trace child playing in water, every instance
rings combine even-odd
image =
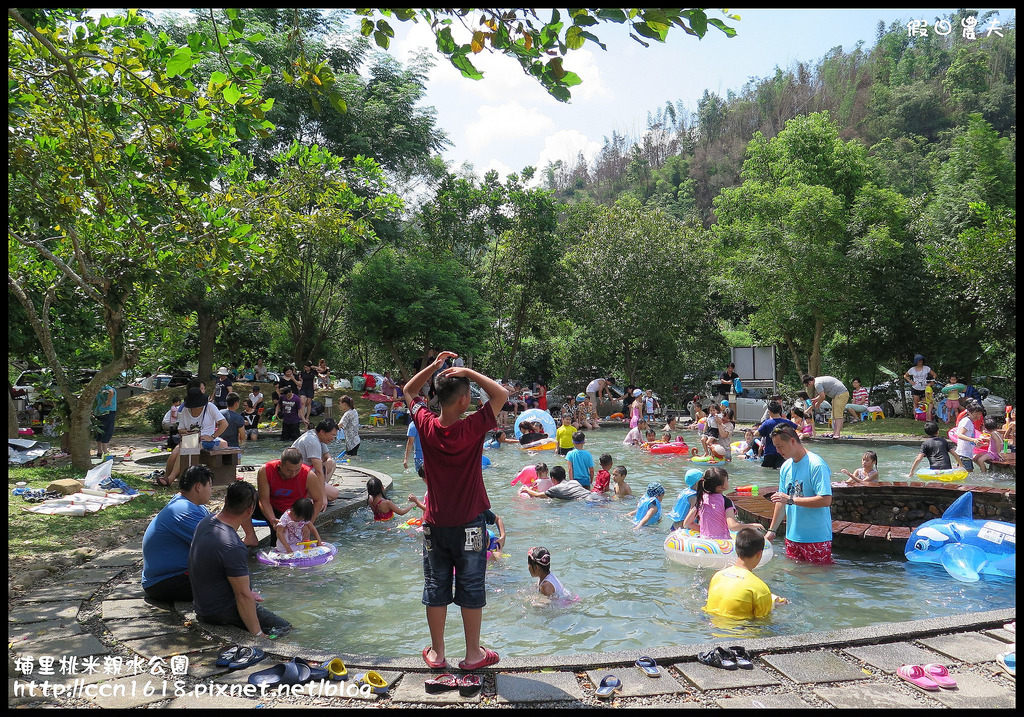
[[[528,568],[531,576],[539,579],[538,590],[543,595],[557,599],[569,599],[573,596],[550,571],[551,561],[551,556],[548,550],[542,547],[533,547],[528,550]]]
[[[955,446],[944,438],[938,436],[939,428],[937,422],[931,421],[925,424],[924,431],[928,437],[922,444],[919,455],[915,458],[907,477],[914,477],[919,463],[927,457],[930,470],[947,470],[952,468],[951,456],[955,459],[957,466],[962,465],[960,458],[953,450]]]
[[[563,414],[561,418],[562,424],[556,430],[557,451],[558,455],[567,455],[573,448],[573,436],[577,430],[572,424],[572,416],[568,414]]]
[[[873,451],[865,451],[862,456],[862,466],[851,473],[847,469],[842,469],[841,472],[850,477],[845,483],[856,485],[878,485],[877,454]]]
[[[674,521],[670,530],[675,530],[683,527],[685,519],[695,504],[696,494],[694,487],[702,477],[702,471],[692,468],[686,471],[684,478],[686,486],[680,494],[672,511],[666,515]]]
[[[629,486],[625,481],[627,474],[627,468],[621,465],[614,468],[611,475],[615,495],[619,498],[632,495],[632,492]]]
[[[588,489],[584,487],[576,480],[566,480],[565,469],[561,466],[553,466],[550,471],[551,486],[543,490],[534,489],[524,486],[520,487],[520,494],[526,494],[532,497],[543,498],[555,498],[565,500],[574,500],[587,497],[591,494]]]
[[[648,428],[644,433],[644,439],[647,444],[651,444],[657,442],[657,435],[655,429]]]
[[[744,434],[744,439],[737,452],[741,459],[751,458],[755,457],[758,449],[756,442],[755,433],[753,429],[747,429]]]
[[[611,455],[606,453],[601,455],[599,459],[600,470],[595,475],[591,491],[595,493],[603,493],[608,491],[610,483],[610,470],[612,465],[613,459]]]
[[[403,509],[387,498],[383,485],[379,478],[374,477],[367,481],[368,504],[373,512],[374,521],[387,521],[392,519],[394,515],[404,515],[417,505],[411,500]]]
[[[798,433],[801,437],[814,437],[814,427],[812,422],[808,420],[805,410],[795,406],[792,410],[792,420],[797,425]]]
[[[661,506],[660,499],[664,494],[664,489],[660,483],[654,482],[648,484],[645,492],[645,496],[639,501],[634,518],[634,529],[638,529],[648,524],[652,525],[660,521],[661,515]]]
[[[713,614],[735,619],[761,618],[769,615],[774,605],[789,602],[784,598],[773,595],[767,585],[752,573],[760,561],[764,547],[764,535],[753,529],[745,528],[738,531],[735,540],[736,561],[733,566],[719,571],[711,578],[705,611]]]
[[[981,435],[981,440],[975,447],[973,459],[975,463],[982,472],[988,472],[990,462],[1002,460],[1001,450],[1002,446],[1002,436],[998,431],[998,424],[994,418],[986,418],[984,422],[984,431]]]
[[[954,423],[956,419],[955,417],[960,410],[960,403],[961,393],[959,389],[950,389],[944,391],[945,397],[945,402],[944,406],[947,423]],[[951,374],[946,386],[960,385],[955,374]]]
[[[647,430],[647,423],[644,421],[640,421],[637,426],[630,429],[627,433],[623,441],[623,445],[629,446],[640,445],[643,441],[644,432]]]
[[[684,522],[684,527],[693,530],[699,530],[701,537],[727,540],[731,538],[731,531],[737,531],[743,528],[760,528],[759,524],[749,524],[739,523],[735,518],[735,509],[731,500],[723,495],[728,489],[728,472],[724,469],[715,467],[707,470],[697,483],[696,490],[695,505],[690,510]]]
[[[706,456],[710,455],[712,442],[719,437],[719,430],[718,426],[719,416],[719,406],[713,403],[709,406],[707,419],[705,425],[705,429],[700,440],[703,451],[702,455]]]
[[[277,539],[277,551],[287,553],[292,553],[299,549],[299,543],[314,540],[320,545],[320,536],[312,522],[314,507],[313,501],[309,498],[300,498],[281,516],[275,528]]]

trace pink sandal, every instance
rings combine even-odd
[[[931,691],[938,691],[940,688],[936,682],[929,678],[924,668],[918,665],[904,665],[897,669],[897,676],[924,690]]]
[[[950,677],[948,670],[944,665],[933,663],[922,666],[927,676],[942,688],[949,689],[956,689],[957,685],[956,681]]]

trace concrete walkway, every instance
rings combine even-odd
[[[141,538],[63,574],[58,584],[37,588],[9,603],[9,702],[11,706],[225,708],[319,706],[368,706],[409,707],[463,704],[480,706],[597,707],[595,687],[609,672],[621,678],[623,690],[609,705],[624,707],[1014,708],[1016,682],[996,665],[996,655],[1011,649],[1016,636],[1001,626],[1015,618],[1015,608],[839,631],[744,641],[745,648],[756,656],[754,670],[725,671],[700,664],[695,657],[711,644],[661,648],[646,652],[661,664],[662,677],[647,679],[633,665],[640,651],[563,656],[544,660],[504,655],[500,664],[486,671],[483,693],[465,699],[456,691],[429,696],[422,683],[432,676],[418,655],[395,659],[361,655],[341,655],[351,674],[375,668],[390,684],[388,695],[359,695],[345,683],[313,683],[288,692],[260,691],[246,683],[249,674],[295,656],[324,661],[336,656],[307,650],[290,636],[278,641],[257,638],[240,630],[198,624],[190,604],[169,605],[147,601],[141,587]],[[946,664],[959,689],[927,693],[894,676],[899,665],[931,663]],[[342,497],[323,516],[332,519],[364,505],[367,475],[385,476],[366,469],[343,466],[339,468]],[[232,672],[214,665],[220,651],[233,644],[259,646],[271,658],[250,668]]]

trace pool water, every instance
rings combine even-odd
[[[540,460],[554,466],[561,460],[552,450],[533,454],[508,445],[485,452],[493,464],[483,472],[493,510],[504,519],[507,532],[506,556],[493,562],[487,576],[488,606],[484,609],[483,644],[509,656],[540,656],[661,647],[732,637],[762,637],[821,631],[1015,606],[1015,581],[988,577],[974,584],[956,582],[939,567],[878,556],[837,552],[835,566],[799,565],[779,555],[756,572],[776,594],[789,598],[791,604],[776,606],[770,618],[738,623],[710,616],[702,611],[713,570],[688,568],[666,560],[662,546],[670,524],[665,517],[659,525],[634,531],[631,520],[637,499],[567,502],[519,497],[509,483],[522,467]],[[406,518],[376,524],[368,507],[320,528],[322,538],[338,545],[336,559],[327,565],[297,569],[251,564],[254,586],[264,594],[267,607],[293,622],[303,643],[321,650],[397,657],[416,656],[429,641],[422,602],[422,561],[419,534],[396,528]],[[607,452],[628,469],[627,481],[638,496],[655,479],[667,489],[663,509],[670,509],[683,486],[682,473],[695,465],[679,456],[653,456],[622,445],[623,430],[605,429],[588,433],[587,447],[596,457]],[[353,464],[391,475],[395,481],[389,496],[401,505],[410,492],[422,497],[425,486],[412,469],[402,471],[403,440],[365,440]],[[526,551],[533,546],[545,546],[552,553],[552,571],[580,600],[570,604],[552,604],[540,596],[526,566]],[[876,448],[882,480],[905,480],[917,449],[891,446]],[[815,444],[810,448],[826,459],[835,474],[858,467],[864,447]],[[728,465],[732,485],[756,484],[775,489],[778,473],[741,460]],[[453,605],[448,614],[448,651],[453,657],[464,653],[459,609]],[[255,463],[277,457],[279,443],[268,443],[244,454],[243,463]],[[1013,476],[973,474],[968,480],[976,484],[1013,486]],[[407,517],[420,516],[415,508]]]

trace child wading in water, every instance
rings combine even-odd
[[[730,531],[737,531],[743,528],[760,528],[759,524],[749,524],[739,523],[735,518],[735,509],[731,500],[722,494],[728,490],[728,473],[724,469],[715,467],[707,470],[696,486],[695,504],[690,510],[684,522],[684,527],[693,530],[699,530],[701,537],[727,540],[732,537]],[[699,517],[699,528],[696,522]]]
[[[528,567],[531,577],[539,578],[538,589],[541,594],[557,599],[572,599],[572,595],[550,571],[551,561],[551,556],[548,550],[542,547],[534,547],[529,549],[527,557],[528,561]]]
[[[845,469],[840,472],[850,477],[845,483],[859,485],[878,485],[877,454],[873,451],[865,451],[862,456],[862,466],[852,473]]]
[[[314,507],[312,500],[308,498],[300,498],[293,503],[290,509],[282,515],[275,529],[277,537],[277,551],[290,553],[296,551],[300,542],[315,540],[318,545],[321,543],[319,534],[312,522]]]
[[[367,481],[368,504],[373,512],[375,521],[389,521],[396,515],[404,515],[417,505],[411,499],[408,505],[402,508],[386,497],[383,485],[379,478],[372,478]]]
[[[620,498],[632,495],[631,487],[626,483],[625,479],[627,475],[627,467],[620,465],[614,468],[611,473],[611,477],[615,495]]]

